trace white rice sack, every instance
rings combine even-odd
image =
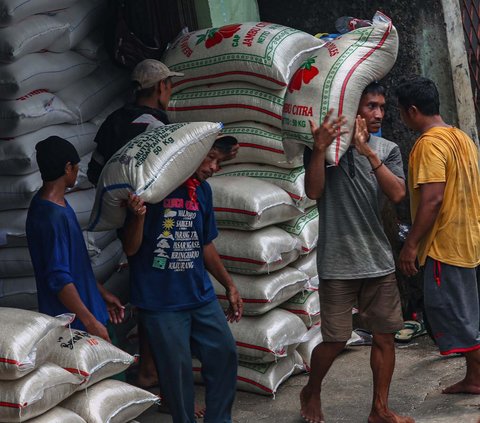
[[[219,231],[219,236],[213,241],[226,269],[234,273],[249,274],[263,274],[273,272],[281,269],[297,259],[300,253],[300,245],[298,240],[278,227],[272,226],[250,232],[225,229]]]
[[[28,421],[31,423],[87,423],[84,419],[75,413],[69,410],[59,406],[56,407],[37,417]]]
[[[46,357],[46,361],[53,363],[78,376],[82,382],[80,389],[85,389],[102,380],[124,371],[135,361],[134,357],[99,337],[91,335],[84,331],[67,328],[58,328],[51,332],[48,336],[49,341],[48,345],[42,345],[38,350],[39,355]]]
[[[320,322],[320,304],[318,292],[313,290],[307,291],[300,292],[282,304],[280,307],[300,317],[307,327],[308,328],[319,322]]]
[[[105,120],[110,114],[124,106],[127,102],[127,101],[124,95],[122,95],[115,98],[99,113],[89,121],[98,127],[105,121]]]
[[[127,200],[129,192],[133,192],[140,196],[145,202],[158,203],[191,176],[206,157],[214,142],[216,136],[222,127],[222,123],[203,122],[166,125],[145,133],[140,134],[115,153],[105,166],[101,174],[97,187],[97,193],[89,224],[89,231],[99,231],[122,227],[126,212],[125,207],[120,207],[122,200]]]
[[[0,277],[3,283],[3,278],[16,278],[26,276],[33,276],[34,274],[29,251],[27,247],[19,247],[15,248],[0,248]],[[0,291],[4,288],[0,285]]]
[[[64,52],[72,49],[94,29],[100,25],[105,16],[106,6],[106,1],[90,0],[82,0],[69,7],[60,11],[54,15],[55,19],[60,23],[68,25],[68,30],[54,41],[51,45],[48,46],[48,50],[56,53]]]
[[[59,125],[54,125],[40,129],[31,133],[7,140],[0,140],[0,175],[21,175],[31,173],[38,169],[38,165],[36,161],[36,154],[35,145],[40,141],[47,138],[52,135],[56,135],[66,139],[73,144],[81,157],[94,150],[96,145],[94,142],[94,138],[99,128],[89,122],[81,125],[71,125],[67,124]]]
[[[238,163],[257,163],[270,165],[288,169],[298,167],[303,165],[303,161],[300,157],[292,161],[288,161],[283,148],[281,131],[276,127],[253,121],[243,121],[226,124],[222,131],[225,134],[231,135],[237,138],[240,148],[235,158],[224,163],[228,165]]]
[[[54,407],[66,398],[70,396],[77,388],[81,381],[69,372],[54,364],[50,363],[45,363],[34,371],[21,379],[4,381],[0,380],[0,421],[5,422],[22,422],[42,414]]]
[[[251,317],[245,316],[238,322],[229,325],[237,345],[239,361],[255,363],[263,363],[275,361],[279,358],[292,354],[305,334],[307,330],[301,319],[293,314],[281,309],[274,309],[260,316]]]
[[[94,385],[88,389],[77,393],[61,403],[62,407],[69,409],[79,415],[88,423],[122,423],[129,422],[138,416],[159,400],[157,396],[147,391],[117,380],[106,379]]]
[[[226,83],[192,87],[172,95],[167,111],[171,122],[208,121],[213,115],[220,121],[226,123],[249,120],[253,120],[276,127],[281,128],[282,111],[284,100],[285,90],[275,91],[246,82],[230,82]]]
[[[0,62],[12,62],[27,54],[41,51],[45,49],[68,29],[68,24],[62,23],[47,15],[35,15],[27,18],[17,24],[4,28],[0,28]]]
[[[4,138],[13,137],[32,132],[47,126],[73,122],[75,115],[64,103],[59,97],[45,90],[36,90],[16,99],[0,101],[0,132]]]
[[[306,371],[310,372],[311,355],[314,348],[319,344],[323,342],[323,339],[321,331],[321,323],[317,323],[311,327],[305,335],[301,342],[298,346],[297,351],[302,358]],[[355,340],[359,336],[352,331],[352,336],[347,342],[347,346]]]
[[[91,60],[97,61],[102,59],[103,54],[106,54],[104,48],[104,33],[103,28],[98,28],[91,32],[84,38],[74,47],[74,51],[86,57]]]
[[[112,274],[103,285],[107,290],[117,296],[120,300],[122,304],[126,304],[130,302],[130,272],[128,266],[123,266]]]
[[[316,249],[307,254],[303,255],[290,265],[290,266],[299,270],[307,274],[309,278],[307,288],[311,290],[317,290],[319,282],[318,276],[317,263],[316,257],[317,257]]]
[[[17,379],[24,376],[34,370],[37,366],[45,361],[45,357],[37,356],[37,349],[53,329],[70,323],[74,319],[74,315],[70,314],[65,314],[60,316],[54,317],[31,311],[2,307],[0,310],[0,327],[2,327],[2,335],[0,338],[0,380],[8,380]],[[5,420],[0,417],[0,422]]]
[[[234,280],[242,298],[243,302],[243,316],[253,316],[263,314],[276,307],[302,290],[303,290],[309,278],[302,272],[287,266],[283,269],[266,275],[235,275]],[[225,293],[225,289],[214,277],[210,275],[213,283],[216,295],[224,309],[228,308],[229,304]]]
[[[20,21],[32,15],[51,11],[68,7],[75,3],[76,0],[36,0],[32,1],[18,0],[0,0],[0,27],[4,26],[8,26]]]
[[[58,91],[68,86],[79,79],[84,77],[93,71],[97,66],[94,62],[72,51],[68,51],[60,54],[48,52],[36,53],[29,54],[12,63],[4,65],[0,67],[0,99],[14,99],[25,95],[32,91],[39,89],[43,89],[53,92]]]
[[[304,369],[301,357],[295,350],[292,355],[279,359],[275,362],[265,363],[257,363],[239,362],[237,372],[237,389],[262,395],[275,395],[277,388],[292,375]],[[199,359],[192,359],[192,368],[194,375],[194,381],[197,383],[203,383],[201,372],[202,367]]]
[[[317,207],[313,206],[306,210],[306,213],[287,222],[277,225],[289,233],[295,236],[300,240],[302,247],[302,254],[308,254],[316,248],[318,239],[319,216]]]
[[[354,124],[362,92],[369,83],[383,78],[394,65],[398,50],[398,37],[397,32],[390,19],[378,11],[373,19],[373,25],[351,31],[329,42],[310,56],[292,77],[285,99],[282,130],[285,150],[289,159],[303,154],[304,145],[312,148],[313,140],[308,119],[314,120],[319,126],[330,108],[334,109],[334,116],[344,115],[348,121],[340,130],[348,130],[347,134],[337,137],[327,150],[326,158],[329,163],[336,164],[350,144],[353,133]]]
[[[77,81],[60,91],[56,93],[63,101],[74,116],[73,123],[81,123],[89,120],[96,116],[118,95],[123,92],[127,91],[130,82],[128,72],[120,69],[112,65],[102,64],[99,68],[84,78]]]
[[[5,176],[0,176],[0,210],[6,210],[28,208],[33,197],[37,191],[41,188],[42,184],[41,173],[38,171],[30,174],[18,176],[13,175]],[[90,159],[90,154],[82,158],[79,164],[80,168],[75,186],[75,189],[82,188],[91,188],[93,185],[87,181],[86,168]]]
[[[117,238],[117,234],[115,230],[111,230],[109,231],[97,232],[83,231],[83,235],[88,252],[90,257],[98,255],[105,248]]]
[[[38,303],[36,281],[34,276],[28,276],[24,277],[4,278],[0,279],[0,307],[6,307],[27,310],[31,310],[35,311],[38,310]]]
[[[98,282],[102,283],[106,281],[118,268],[123,254],[123,247],[121,241],[118,239],[116,239],[102,250],[98,255],[91,257],[91,262],[95,278]]]
[[[309,199],[306,195],[304,186],[305,170],[303,166],[292,169],[281,168],[273,166],[257,164],[249,164],[246,163],[242,164],[230,165],[223,167],[215,176],[237,176],[249,177],[266,181],[275,185],[287,192],[296,206],[303,209],[315,204],[315,200]]]
[[[325,43],[307,33],[277,24],[265,22],[247,22],[239,24],[232,24],[217,28],[210,28],[188,33],[178,38],[166,52],[162,60],[171,70],[184,73],[184,77],[179,78],[174,81],[174,91],[180,91],[190,86],[230,81],[246,81],[273,89],[280,89],[286,86],[291,76],[308,52]]]
[[[217,227],[251,231],[278,223],[287,221],[302,214],[302,210],[295,206],[290,196],[282,189],[277,186],[263,180],[239,176],[210,177],[209,181],[213,194],[213,202]]]

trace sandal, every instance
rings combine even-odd
[[[403,328],[395,333],[395,341],[403,343],[408,343],[414,338],[421,336],[427,333],[424,323],[422,322],[411,320],[409,320],[404,322]]]

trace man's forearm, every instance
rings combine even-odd
[[[124,251],[127,256],[131,256],[135,254],[140,248],[143,237],[143,230],[145,218],[145,215],[135,215],[128,218],[127,222],[124,227],[121,235],[121,239]]]
[[[398,203],[405,198],[406,192],[405,181],[401,178],[397,176],[380,160],[376,154],[372,151],[367,157],[374,173],[380,188],[385,195],[394,203]]]
[[[233,286],[235,286],[233,281],[231,277],[225,268],[221,259],[213,243],[211,243],[204,246],[204,250],[203,255],[205,266],[209,273],[220,283],[227,289],[229,289]]]
[[[314,200],[319,199],[322,195],[324,191],[325,181],[325,165],[326,149],[314,149],[311,155],[311,159],[306,169],[305,174],[305,188],[306,194],[309,198]]]
[[[96,318],[85,305],[81,299],[75,286],[73,283],[69,283],[60,290],[57,295],[61,303],[71,312],[75,314],[78,319],[82,322],[85,327],[89,327],[97,320]]]

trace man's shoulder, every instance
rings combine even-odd
[[[387,139],[379,136],[371,135],[371,141],[372,145],[381,147],[383,149],[391,150],[399,146],[394,142]]]

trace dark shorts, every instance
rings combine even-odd
[[[352,308],[358,306],[360,319],[364,328],[376,333],[394,333],[403,327],[403,318],[401,308],[400,296],[395,275],[391,274],[382,277],[353,280],[321,280],[319,286],[321,317],[321,329],[324,342],[345,342],[351,337],[352,327]]]
[[[480,311],[479,292],[476,275],[477,269],[473,268],[465,268],[449,265],[427,257],[424,269],[424,302],[425,310],[433,335],[442,355],[446,355],[454,353],[463,353],[480,349]]]

